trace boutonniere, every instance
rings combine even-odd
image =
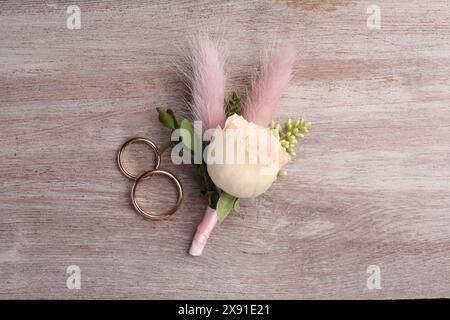
[[[225,83],[224,60],[216,43],[207,37],[197,40],[193,46],[189,59],[189,67],[180,68],[188,86],[190,97],[189,106],[190,118],[179,121],[171,109],[157,108],[160,122],[166,127],[172,130],[171,139],[162,148],[172,146],[171,157],[175,163],[193,163],[198,166],[199,180],[202,185],[202,194],[206,197],[207,205],[203,218],[197,229],[189,253],[194,256],[200,256],[214,227],[232,212],[242,217],[240,206],[240,199],[252,198],[262,195],[280,177],[287,174],[283,167],[296,156],[296,145],[311,128],[311,123],[301,118],[294,121],[289,119],[282,125],[274,120],[277,103],[281,95],[288,85],[296,56],[295,48],[289,47],[283,48],[273,55],[262,67],[247,97],[242,101],[239,92],[233,91],[226,100],[225,93]]]

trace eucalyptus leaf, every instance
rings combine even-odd
[[[222,192],[217,203],[216,210],[218,217],[219,222],[222,222],[227,215],[229,214],[235,203],[238,198],[235,197],[225,192]]]

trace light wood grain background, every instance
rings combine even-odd
[[[376,1],[381,10],[381,29],[372,31],[366,27],[368,1],[153,1],[1,1],[0,11],[0,298],[276,298],[415,298],[450,297],[450,5],[448,1]],[[191,238],[205,208],[194,167],[172,165],[167,160],[163,166],[179,176],[187,192],[182,209],[168,222],[145,222],[132,208],[129,197],[130,182],[118,170],[114,158],[119,145],[132,135],[146,135],[161,143],[169,133],[159,125],[154,108],[161,104],[178,112],[183,108],[183,85],[170,67],[189,35],[207,29],[214,35],[224,34],[229,46],[228,89],[246,90],[264,48],[294,43],[300,52],[292,84],[280,103],[279,119],[301,115],[315,123],[312,132],[300,147],[297,161],[288,166],[289,175],[276,183],[263,197],[242,202],[245,220],[230,216],[215,230],[201,259],[187,255]],[[81,290],[66,289],[66,268],[73,263],[81,268]],[[66,29],[67,6],[74,4],[81,8],[81,30]],[[369,290],[366,285],[368,265],[380,266],[382,290]],[[135,168],[149,166],[146,154],[136,148],[129,158]],[[160,209],[173,198],[170,190],[149,200]],[[155,181],[148,189],[163,190],[167,184],[162,180]]]

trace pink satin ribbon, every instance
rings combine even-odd
[[[193,256],[200,256],[203,250],[207,243],[209,237],[212,231],[216,225],[218,220],[216,210],[209,207],[207,207],[202,221],[197,228],[196,232],[193,239],[189,253]]]

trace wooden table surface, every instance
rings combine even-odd
[[[381,13],[381,29],[370,30],[367,25],[369,1],[336,0],[332,1],[281,0],[277,1],[81,1],[9,1],[0,3],[0,149],[0,298],[127,298],[289,298],[417,298],[450,297],[450,2],[431,0],[376,1]],[[132,208],[128,194],[132,183],[119,172],[114,158],[119,147],[129,136],[145,135],[161,143],[169,134],[159,123],[154,108],[160,104],[181,113],[185,88],[171,66],[185,46],[188,35],[203,31],[226,38],[229,50],[227,91],[247,89],[264,49],[293,43],[300,51],[291,85],[279,104],[278,120],[301,115],[314,123],[312,131],[299,148],[297,160],[287,166],[288,176],[279,180],[264,196],[241,203],[246,219],[231,216],[215,229],[202,258],[193,258],[187,253],[193,234],[206,206],[194,167],[171,165],[167,156],[163,166],[179,176],[187,192],[182,208],[167,222],[145,222]],[[160,192],[145,203],[161,209],[175,196],[165,180],[153,180],[144,191]],[[66,28],[67,6],[77,4],[81,11],[81,30]],[[69,265],[78,265],[81,271],[81,290],[69,290],[66,285]],[[150,159],[145,150],[134,148],[128,158],[131,167],[144,169]],[[380,268],[381,289],[366,286],[371,264]]]

